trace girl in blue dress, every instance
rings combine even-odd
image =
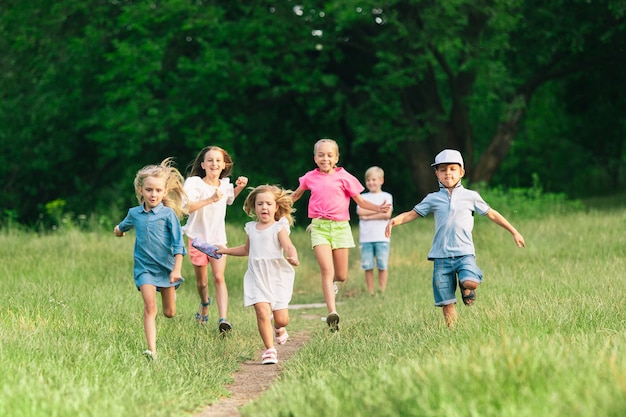
[[[157,310],[156,293],[161,292],[163,314],[169,318],[174,317],[176,310],[176,290],[184,280],[181,274],[183,256],[186,254],[182,230],[179,219],[183,216],[183,204],[184,196],[183,185],[184,179],[178,170],[172,166],[172,161],[170,157],[159,164],[146,166],[137,172],[134,185],[139,205],[130,209],[124,220],[115,227],[114,236],[121,237],[134,227],[136,236],[134,251],[134,279],[136,287],[141,293],[144,303],[144,326],[147,348],[143,353],[150,360],[156,359],[156,320]]]

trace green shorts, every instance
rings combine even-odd
[[[325,219],[312,219],[311,228],[311,239],[312,247],[320,245],[330,245],[331,249],[348,248],[353,248],[355,245],[349,221],[337,221]]]

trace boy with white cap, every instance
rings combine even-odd
[[[439,184],[440,190],[429,194],[411,210],[400,214],[390,220],[385,230],[386,236],[390,237],[392,227],[406,223],[433,213],[435,217],[435,233],[428,259],[434,261],[433,279],[432,283],[436,307],[441,306],[446,323],[451,328],[457,318],[455,307],[456,297],[457,277],[464,305],[472,305],[476,298],[475,290],[482,281],[482,272],[476,264],[472,233],[474,222],[474,212],[485,216],[511,233],[517,246],[525,247],[524,238],[502,215],[488,205],[477,192],[464,188],[461,183],[461,178],[465,175],[463,158],[458,150],[446,149],[436,155],[433,165]]]

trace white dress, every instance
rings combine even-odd
[[[248,236],[250,243],[248,262],[248,268],[244,276],[244,306],[250,306],[260,302],[270,303],[273,311],[287,308],[292,296],[295,276],[295,270],[284,257],[282,248],[278,238],[278,233],[283,229],[290,233],[289,223],[286,218],[282,218],[271,226],[263,230],[257,230],[257,222],[247,222],[244,228]]]

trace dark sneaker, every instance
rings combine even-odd
[[[339,330],[339,323],[340,319],[338,314],[335,312],[331,312],[326,318],[326,322],[330,328],[331,332],[335,332]]]
[[[232,326],[226,319],[222,318],[218,321],[218,327],[221,334],[224,334],[231,331],[233,327]]]

